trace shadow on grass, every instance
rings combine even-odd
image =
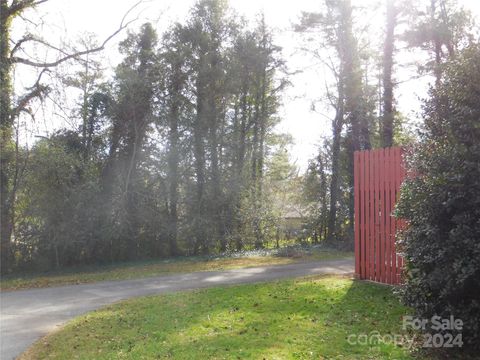
[[[358,354],[359,358],[364,358],[362,355],[369,354],[366,358],[383,359],[412,359],[412,352],[409,348],[407,343],[401,344],[401,340],[405,338],[406,333],[402,328],[403,316],[411,314],[411,310],[401,304],[400,299],[393,294],[394,288],[389,286],[354,280],[348,290],[341,299],[333,305],[329,314],[329,319],[335,323],[335,329],[338,333],[338,338],[343,338],[342,347],[344,353]],[[397,336],[397,342],[394,341]]]
[[[348,335],[354,333],[368,333],[374,330],[384,333],[398,332],[401,327],[401,317],[408,310],[400,305],[389,288],[354,281],[344,277],[315,277],[296,280],[286,280],[270,283],[218,288],[160,296],[154,296],[126,301],[100,310],[72,321],[62,330],[38,343],[26,358],[69,358],[74,354],[83,359],[140,358],[211,359],[250,358],[254,359],[291,358],[394,359],[409,359],[406,351],[393,345],[376,346],[351,346],[347,340]]]

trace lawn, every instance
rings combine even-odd
[[[166,295],[137,298],[112,305],[73,320],[60,330],[42,339],[19,358],[22,359],[253,359],[412,359],[407,349],[389,343],[374,345],[351,345],[346,339],[352,334],[367,334],[377,330],[381,335],[401,333],[402,316],[411,313],[409,309],[401,305],[390,287],[370,283],[355,281],[346,277],[313,277],[259,284],[207,289]]]
[[[183,257],[172,259],[124,263],[118,264],[67,269],[62,271],[39,274],[27,274],[1,277],[0,285],[1,290],[10,290],[46,287],[73,284],[89,283],[100,281],[129,279],[199,271],[211,271],[270,265],[277,265],[311,261],[353,258],[353,253],[337,251],[313,246],[315,247],[287,247],[276,250],[267,250],[237,253],[216,257]]]

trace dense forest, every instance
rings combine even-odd
[[[85,264],[196,254],[205,254],[262,247],[282,237],[280,226],[286,202],[293,203],[307,212],[302,238],[335,246],[353,247],[353,151],[383,146],[406,145],[416,139],[404,126],[408,119],[396,110],[395,87],[396,52],[401,47],[424,53],[426,61],[417,65],[419,75],[432,77],[435,86],[441,84],[444,66],[460,52],[478,41],[470,14],[451,0],[432,0],[415,2],[387,0],[381,4],[384,15],[383,47],[377,48],[366,41],[356,21],[361,11],[348,0],[319,3],[319,13],[304,13],[293,27],[293,36],[328,68],[331,80],[325,90],[317,89],[332,115],[326,124],[331,130],[305,174],[300,175],[286,153],[290,138],[276,131],[284,92],[290,77],[282,50],[275,42],[275,34],[260,13],[255,22],[249,22],[236,15],[223,0],[199,0],[183,22],[174,24],[160,34],[150,22],[128,30],[128,36],[121,31],[129,25],[123,23],[113,36],[124,37],[119,46],[122,60],[109,77],[98,58],[106,44],[85,39],[85,50],[74,51],[52,47],[59,55],[56,61],[44,62],[26,56],[22,49],[32,42],[49,46],[40,36],[28,33],[13,42],[9,34],[13,23],[25,21],[21,14],[34,6],[41,10],[43,1],[25,0],[1,1],[0,65],[1,95],[1,273],[29,269],[42,270]],[[38,137],[31,148],[23,145],[20,121],[35,121],[31,104],[49,100],[57,87],[72,89],[78,96],[76,108],[68,115],[79,119],[80,126],[58,129],[47,137]],[[25,93],[17,93],[11,76],[16,67],[35,68],[38,77]],[[74,75],[51,71],[63,66],[75,69]],[[372,66],[381,71],[371,73]]]

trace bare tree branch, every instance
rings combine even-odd
[[[21,44],[16,44],[12,50],[11,55],[12,55],[18,50],[22,43],[29,41],[35,41],[61,52],[64,56],[52,62],[37,62],[37,61],[25,58],[13,56],[9,57],[12,63],[17,63],[35,67],[47,68],[56,66],[68,60],[92,53],[104,50],[107,43],[119,33],[126,28],[132,23],[138,19],[136,18],[126,22],[128,15],[144,1],[140,0],[131,7],[129,9],[124,15],[120,23],[119,28],[106,38],[100,46],[69,54],[39,38],[37,38],[31,35],[23,38],[18,42]],[[38,4],[48,0],[42,0],[35,3]]]
[[[20,49],[21,45],[25,43],[30,41],[39,43],[45,46],[55,50],[61,53],[66,56],[70,56],[69,55],[66,51],[55,46],[49,43],[41,38],[36,36],[32,34],[27,34],[21,38],[15,45],[12,49],[10,53],[10,58],[12,58],[16,51]]]
[[[38,27],[39,25],[39,23],[37,23],[27,18],[21,14],[18,14],[17,16],[24,21],[31,24],[32,25]]]

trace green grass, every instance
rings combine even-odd
[[[381,335],[401,333],[402,316],[411,312],[401,305],[389,287],[354,280],[344,277],[318,277],[287,280],[268,283],[217,288],[158,296],[151,296],[124,301],[77,318],[58,331],[39,341],[19,359],[245,359],[411,359],[409,352],[404,348],[390,344],[374,346],[348,344],[347,337],[351,334],[367,334],[377,330]]]
[[[121,280],[189,272],[222,270],[269,265],[277,265],[311,261],[340,259],[353,257],[353,253],[328,250],[317,247],[299,248],[285,248],[278,251],[248,252],[227,257],[209,258],[191,258],[185,257],[181,258],[143,262],[134,262],[104,266],[93,266],[81,268],[74,268],[56,272],[37,274],[16,275],[3,277],[0,282],[0,288],[4,291],[31,288],[38,288],[74,284],[88,283],[111,280]]]

